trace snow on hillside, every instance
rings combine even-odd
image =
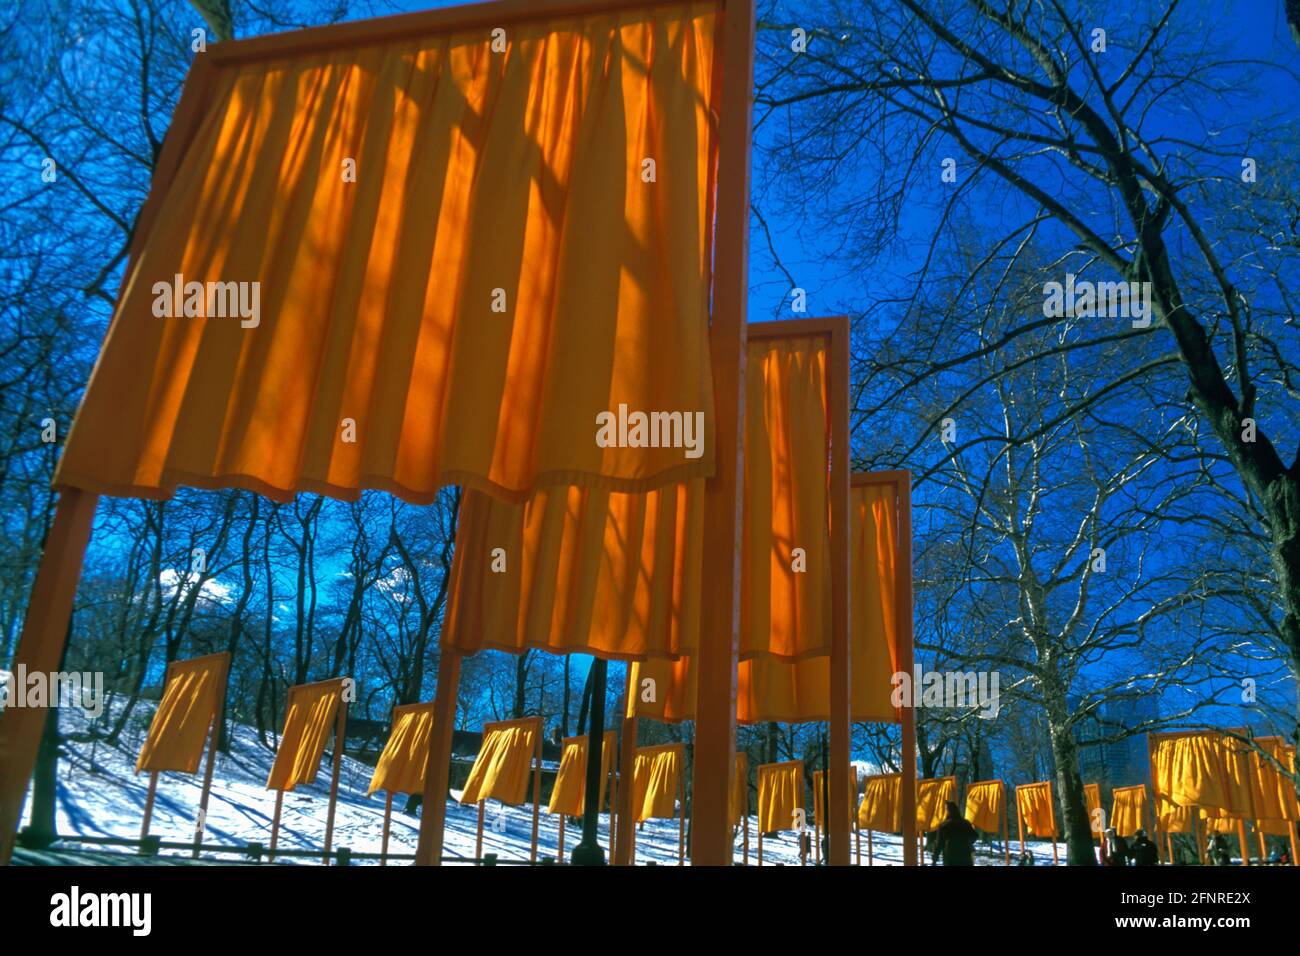
[[[57,824],[61,836],[138,837],[149,776],[132,772],[147,721],[134,719],[119,748],[68,739],[68,735],[84,735],[89,721],[80,710],[61,710],[60,727],[65,737],[58,775]],[[264,789],[274,754],[261,744],[255,729],[236,724],[232,752],[217,757],[204,842],[226,845],[269,844],[276,792]],[[350,848],[355,854],[381,852],[385,794],[365,795],[373,768],[344,755],[335,822],[334,848]],[[314,784],[285,794],[278,846],[287,849],[318,849],[323,847],[330,769],[326,758]],[[202,775],[160,774],[150,833],[164,840],[186,842],[192,838]],[[528,860],[532,806],[508,807],[488,802],[483,846],[485,853],[496,853],[501,860]],[[636,863],[677,864],[678,821],[647,820],[636,837]],[[469,860],[474,856],[478,807],[460,805],[454,798],[447,803],[444,855]],[[414,853],[418,837],[419,817],[402,813],[406,797],[394,796],[389,853]],[[794,832],[764,840],[764,864],[798,865],[798,843]],[[887,834],[872,836],[876,865],[901,865],[901,839]],[[539,825],[539,857],[556,856],[559,819],[546,813],[543,805]],[[580,837],[580,828],[571,821],[566,830],[565,857]],[[1051,861],[1051,845],[1043,843],[1031,847],[1039,864]],[[757,820],[750,816],[750,864],[756,862]],[[600,816],[600,844],[608,849],[608,815]],[[212,859],[234,862],[243,858],[229,853],[211,854]],[[862,860],[867,863],[867,839],[862,834]],[[741,862],[741,839],[736,837],[736,862]],[[358,865],[378,862],[358,859]]]

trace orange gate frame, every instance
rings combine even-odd
[[[847,798],[851,758],[850,572],[851,531],[835,532],[851,528],[850,485],[900,484],[907,488],[907,508],[902,508],[903,492],[900,486],[896,499],[907,516],[899,521],[900,544],[898,578],[900,597],[906,577],[906,604],[899,603],[900,644],[907,643],[906,667],[911,670],[911,587],[910,472],[850,473],[849,446],[850,327],[846,315],[754,323],[747,326],[747,340],[823,336],[828,339],[826,373],[828,394],[830,462],[828,473],[828,496],[830,532],[832,613],[831,619],[829,757],[832,795],[830,821],[841,801],[845,828],[829,828],[831,865],[849,865],[852,808]],[[696,706],[695,771],[692,778],[693,821],[701,801],[693,786],[700,781],[701,716],[712,703],[707,696],[703,649],[709,642],[701,640]],[[626,702],[632,700],[631,670],[629,666],[624,691],[625,708],[619,764],[620,773],[631,767],[638,734],[638,716],[627,716]],[[621,791],[628,803],[618,805],[619,831],[614,843],[628,848],[613,855],[614,865],[631,865],[632,851],[629,839],[631,789]],[[738,646],[732,648],[731,692],[726,699],[730,707],[734,775],[735,710]],[[714,601],[704,601],[701,634],[708,634],[708,615]],[[733,836],[728,841],[728,864],[734,860]],[[693,826],[693,846],[698,837]],[[908,521],[905,536],[902,520]]]
[[[672,750],[677,752],[681,769],[678,775],[677,816],[679,827],[678,856],[678,866],[684,866],[686,857],[685,788],[686,773],[685,744],[680,742],[650,746],[635,749],[633,760],[629,766],[627,781],[621,792],[628,794],[628,810],[626,817],[631,819],[626,837],[620,834],[615,844],[616,848],[625,846],[628,859],[626,865],[635,866],[636,840],[636,831],[640,822],[631,810],[631,796],[635,791],[635,753]],[[621,806],[616,819],[620,821],[626,819]]]
[[[345,678],[333,678],[290,688],[290,693],[300,687],[318,687],[335,683],[339,685],[339,696],[335,718],[334,747],[322,863],[328,867],[331,852],[341,765],[345,744],[348,703],[343,693]],[[268,862],[274,860],[278,839],[282,810],[284,790],[276,787],[276,798],[268,857]],[[289,697],[286,701],[286,721],[288,714]]]
[[[1051,820],[1052,833],[1053,865],[1059,865],[1059,857],[1057,843],[1058,833],[1054,802],[1053,786],[1050,780],[1026,784],[1016,785],[1016,811],[1022,857],[1025,852],[1024,821],[1019,798],[1019,792],[1023,789],[1046,787],[1048,796],[1047,803]]]
[[[535,863],[537,858],[539,825],[543,735],[543,722],[540,716],[484,723],[482,731],[482,741],[486,741],[489,731],[515,726],[533,725],[534,731],[533,753],[530,760],[533,779],[533,806],[531,830],[529,863]],[[477,801],[478,808],[476,834],[475,859],[481,863],[484,829],[486,797]],[[427,804],[422,810],[422,816],[427,810]]]
[[[609,769],[601,773],[605,783],[609,786],[608,798],[610,802],[611,812],[609,832],[612,843],[616,827],[616,813],[618,785],[618,777],[616,765],[617,754],[615,749],[611,754]],[[557,863],[564,863],[564,857],[566,826],[566,814],[560,811],[558,825]],[[589,746],[589,737],[584,734],[561,738],[561,763],[563,759],[563,751],[569,745],[580,741],[584,745]],[[602,735],[602,751],[601,758],[603,762],[605,742],[616,732],[607,728]],[[586,798],[585,788],[586,784],[585,771],[582,779],[584,807]],[[556,785],[558,787],[558,771]]]
[[[702,610],[702,632],[717,636],[699,647],[700,706],[696,724],[692,848],[692,860],[703,865],[728,865],[733,861],[728,822],[730,791],[734,771],[736,670],[739,638],[741,462],[744,413],[744,353],[748,283],[748,227],[755,18],[754,0],[716,0],[722,22],[715,196],[713,200],[712,303],[709,335],[714,401],[716,473],[705,485],[703,588],[711,597]],[[645,6],[662,0],[499,0],[267,35],[217,44],[196,60],[182,90],[129,251],[126,275],[137,261],[160,202],[177,173],[187,133],[201,123],[200,101],[215,64],[394,40],[420,33],[492,28],[519,21],[578,16]],[[14,657],[14,664],[45,673],[56,670],[66,642],[71,610],[93,523],[99,495],[76,488],[61,490]],[[442,852],[452,731],[460,673],[460,654],[447,647],[439,666],[417,864],[439,864]],[[9,861],[21,808],[46,717],[45,709],[15,708],[0,721],[0,866]]]
[[[225,712],[225,705],[231,656],[229,652],[220,652],[214,654],[188,659],[183,664],[206,659],[220,659],[217,701],[208,732],[207,755],[199,804],[196,819],[192,858],[197,859],[201,850],[212,783],[216,753]],[[145,805],[143,812],[140,838],[142,843],[148,837],[160,771],[151,771]],[[171,680],[174,667],[180,660],[167,663],[163,688],[164,699],[167,685]]]
[[[1292,866],[1300,866],[1300,860],[1297,860],[1297,852],[1300,848],[1300,841],[1297,836],[1300,831],[1300,821],[1286,821]],[[1266,851],[1265,832],[1260,826],[1261,821],[1257,820],[1255,826],[1262,862],[1266,861]],[[1264,765],[1264,755],[1258,750],[1254,750],[1253,755],[1255,779],[1261,779]],[[1280,736],[1272,735],[1254,738],[1257,744],[1266,741],[1276,741],[1285,748],[1285,741]],[[1294,764],[1296,772],[1300,772],[1300,761]],[[1282,757],[1285,759],[1285,749]]]

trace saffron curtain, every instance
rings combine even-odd
[[[1177,833],[1187,833],[1192,832],[1192,808],[1177,806],[1160,794],[1156,794],[1156,801],[1158,816],[1158,827],[1162,832]]]
[[[1254,781],[1256,817],[1261,820],[1272,821],[1300,821],[1300,809],[1297,805],[1296,791],[1292,780],[1282,774],[1273,763],[1262,755],[1256,753]],[[1257,737],[1255,743],[1287,773],[1295,773],[1295,748],[1285,744],[1282,737]]]
[[[1197,806],[1223,811],[1234,816],[1253,817],[1254,768],[1249,746],[1216,732],[1202,732],[1159,738],[1151,752],[1152,776],[1155,790],[1177,806]]]
[[[1138,829],[1144,828],[1147,796],[1145,784],[1112,789],[1112,807],[1110,825],[1115,828],[1118,835],[1126,838],[1135,834]]]
[[[926,832],[936,829],[946,820],[946,802],[956,802],[956,777],[917,780],[917,797],[916,801],[917,827],[919,831]]]
[[[653,818],[672,818],[677,816],[677,797],[684,759],[684,748],[682,744],[670,744],[653,747],[638,748],[634,762],[632,810],[638,822]]]
[[[528,800],[528,788],[535,750],[541,734],[541,723],[539,717],[485,724],[480,750],[472,767],[460,800],[461,804],[471,804],[487,799],[495,799],[504,804],[519,805]]]
[[[327,738],[341,702],[343,678],[310,684],[293,686],[289,691],[284,727],[276,756],[265,788],[291,792],[300,784],[312,784],[315,780]]]
[[[172,771],[195,773],[199,768],[212,721],[219,709],[225,692],[229,654],[222,653],[171,663],[167,668],[165,685],[136,764],[136,773],[146,770],[151,772]]]
[[[533,648],[559,653],[579,651],[611,659],[641,660],[648,656],[675,656],[693,652],[698,643],[703,526],[703,480],[638,495],[575,486],[540,490],[525,504],[506,503],[480,492],[467,490],[461,505],[442,641],[468,654],[486,647],[516,653]]]
[[[896,495],[892,486],[881,484],[853,485],[850,506],[853,524],[851,544],[851,695],[854,721],[898,722],[900,714],[891,701],[893,674],[898,671],[900,656],[896,593],[897,535]],[[765,656],[741,661],[738,674],[737,719],[740,723],[825,721],[829,719],[829,657],[812,657],[794,663]],[[640,693],[634,698],[635,714],[672,722],[694,718],[695,678],[689,661],[648,660],[633,665],[634,686],[641,688],[643,679],[653,679],[654,700]]]
[[[798,829],[798,822],[796,814],[804,809],[804,766],[802,760],[757,766],[758,808],[758,830],[763,833]]]
[[[584,736],[566,737],[562,742],[561,760],[548,805],[548,813],[581,816],[584,812],[588,738]],[[617,748],[615,731],[606,731],[602,740],[601,783],[599,788],[598,807],[604,807],[609,771]]]
[[[890,774],[866,777],[864,785],[863,796],[858,813],[859,828],[868,830],[897,833],[901,832],[901,774]]]
[[[422,793],[433,721],[433,702],[428,702],[394,707],[390,734],[372,776],[367,795],[382,789],[390,793]]]
[[[714,3],[679,3],[511,24],[505,52],[495,52],[489,30],[419,35],[292,56],[217,58],[194,82],[195,123],[180,129],[175,175],[155,196],[99,358],[55,476],[56,488],[165,499],[180,485],[247,488],[281,501],[306,490],[351,500],[368,487],[427,504],[443,484],[457,483],[521,501],[538,486],[569,483],[634,492],[713,473],[712,394],[707,339],[716,145],[715,57],[720,18]],[[687,459],[682,448],[597,445],[597,415],[622,409],[704,414],[703,455]],[[250,317],[213,317],[226,296],[185,293],[191,283],[241,283]]]
[[[1005,816],[1004,799],[1005,787],[1002,781],[995,780],[978,782],[970,785],[967,791],[965,811],[965,817],[973,826],[981,831],[995,833],[1001,832]]]
[[[1050,781],[1044,781],[1035,783],[1017,786],[1016,791],[1017,809],[1026,830],[1033,835],[1039,837],[1055,838],[1056,830]]]

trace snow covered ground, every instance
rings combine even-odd
[[[57,808],[60,835],[138,838],[149,775],[132,771],[147,723],[142,718],[124,737],[120,748],[68,739],[66,735],[84,734],[88,722],[79,710],[62,710],[59,721],[65,740],[59,766]],[[262,745],[254,729],[237,724],[231,754],[218,754],[204,841],[226,845],[269,844],[276,792],[264,789],[274,755]],[[381,852],[385,794],[365,795],[373,768],[345,755],[342,766],[333,845],[360,853]],[[330,769],[325,759],[315,783],[285,794],[279,841],[281,849],[321,849],[324,838]],[[160,776],[150,833],[166,841],[191,841],[202,777],[170,773]],[[503,860],[528,860],[532,806],[508,807],[488,802],[483,849]],[[678,849],[678,821],[647,820],[636,836],[636,862],[676,865]],[[448,800],[444,854],[469,860],[474,856],[477,809],[452,800]],[[401,813],[406,797],[394,798],[389,853],[414,853],[420,819]],[[797,835],[788,832],[764,841],[764,864],[799,865]],[[895,835],[875,834],[872,839],[875,865],[901,865],[901,839]],[[546,813],[543,805],[539,825],[539,857],[556,856],[559,818]],[[1050,843],[1030,845],[1038,864],[1052,862]],[[750,816],[750,864],[756,863],[757,820]],[[580,836],[580,828],[570,822],[566,834],[566,858]],[[608,848],[608,815],[601,815],[600,843]],[[1002,864],[1000,843],[995,858],[980,858],[981,864]],[[242,858],[231,854],[211,854],[213,859],[235,862]],[[867,861],[867,838],[862,834],[862,861]],[[741,838],[736,839],[736,862],[741,862]]]

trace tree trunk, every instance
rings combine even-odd
[[[1049,730],[1055,766],[1055,787],[1060,805],[1062,819],[1058,823],[1058,829],[1063,831],[1067,849],[1067,864],[1074,866],[1096,865],[1095,846],[1083,791],[1083,783],[1078,768],[1077,745],[1070,731],[1049,716]]]

